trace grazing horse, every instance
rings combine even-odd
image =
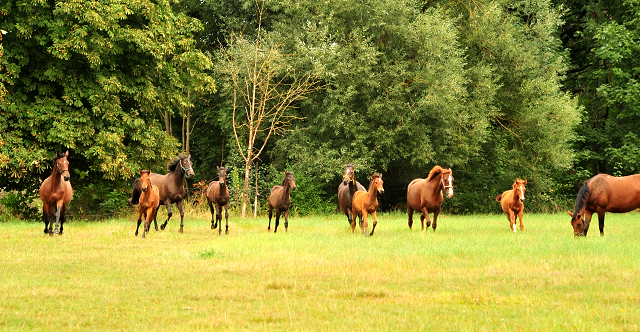
[[[409,185],[407,189],[408,225],[411,230],[413,222],[412,220],[414,211],[421,211],[421,219],[422,229],[424,232],[424,220],[427,219],[427,228],[429,228],[431,223],[428,213],[433,212],[433,229],[435,232],[437,225],[437,218],[441,210],[441,206],[444,200],[442,191],[445,190],[448,198],[453,197],[453,179],[451,169],[444,169],[437,165],[432,168],[426,179],[414,179]]]
[[[500,202],[502,209],[505,213],[510,224],[510,230],[511,228],[515,234],[516,231],[516,218],[519,218],[521,231],[524,231],[523,218],[525,195],[526,188],[525,187],[527,180],[517,179],[515,180],[512,186],[512,190],[506,191],[496,197],[496,201]]]
[[[361,191],[365,192],[366,190],[360,183],[355,180],[354,169],[353,165],[347,164],[344,171],[343,176],[343,180],[338,189],[338,201],[340,209],[347,216],[349,225],[351,225],[352,221],[352,202],[353,196],[356,191]]]
[[[281,213],[284,213],[285,223],[284,222],[286,232],[288,229],[288,219],[290,203],[291,203],[290,196],[290,190],[295,190],[296,188],[294,172],[284,172],[284,178],[281,185],[273,187],[268,198],[269,208],[269,220],[268,231],[270,229],[272,214],[272,210],[276,209],[276,215],[274,233],[276,233]]]
[[[73,191],[69,181],[70,179],[69,164],[67,158],[70,152],[66,151],[65,153],[56,153],[56,157],[53,163],[53,167],[52,174],[42,182],[39,192],[43,205],[43,217],[45,224],[44,233],[53,237],[54,233],[63,235],[63,225],[66,220],[66,206],[72,199]],[[55,221],[55,231],[53,227]]]
[[[166,206],[168,215],[166,221],[160,226],[163,231],[172,215],[171,204],[174,202],[180,211],[181,221],[179,232],[183,233],[183,221],[184,217],[183,200],[186,195],[184,184],[184,177],[190,178],[195,175],[189,155],[179,154],[177,158],[167,166],[168,173],[164,175],[153,173],[150,174],[150,179],[156,187],[158,187],[160,198],[160,202]],[[129,202],[132,204],[138,204],[139,199],[141,192],[139,184],[139,178],[134,181],[133,186],[132,197]],[[154,224],[157,232],[157,210],[154,218]]]
[[[206,191],[208,202],[212,216],[211,225],[211,230],[216,229],[218,222],[220,226],[219,231],[220,236],[222,233],[222,208],[224,207],[225,211],[226,227],[225,234],[228,234],[228,220],[229,214],[228,212],[230,197],[227,185],[227,172],[228,168],[222,167],[217,167],[218,173],[218,181],[212,181],[209,185]],[[214,220],[214,214],[216,210],[217,212]],[[213,209],[215,204],[215,210]]]
[[[627,213],[640,207],[640,174],[621,177],[615,177],[605,174],[598,174],[585,182],[583,186],[579,191],[576,200],[573,213],[568,212],[572,217],[571,221],[574,231],[574,236],[586,236],[589,228],[590,223],[593,213],[598,213],[600,235],[603,236],[604,222],[606,212],[619,213]]]
[[[367,192],[360,191],[356,191],[353,196],[352,207],[352,211],[353,219],[351,225],[353,233],[355,229],[355,221],[356,217],[360,217],[360,223],[363,235],[366,235],[368,224],[368,214],[371,214],[373,219],[373,227],[370,236],[374,235],[375,228],[377,224],[377,210],[378,204],[377,195],[384,193],[382,174],[372,174],[372,179]]]
[[[142,192],[139,198],[139,216],[137,222],[137,226],[135,234],[137,237],[142,218],[144,216],[145,221],[142,238],[145,238],[145,235],[149,230],[152,219],[155,217],[159,204],[159,191],[157,186],[152,186],[150,179],[151,170],[140,170],[141,177],[139,183]]]

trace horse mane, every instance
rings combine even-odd
[[[584,206],[586,201],[589,197],[591,193],[589,188],[588,186],[588,182],[585,182],[581,189],[579,191],[577,195],[576,201],[574,209],[573,216],[575,218],[577,214],[581,211]]]
[[[168,164],[167,169],[170,173],[175,171],[178,165],[182,158],[187,157],[182,153],[178,155],[178,157]]]
[[[282,181],[281,186],[283,186],[284,187],[286,183],[287,179],[287,175],[291,173],[292,172],[287,172],[286,171],[285,176]]]
[[[438,165],[435,165],[429,173],[427,178],[426,179],[427,182],[434,178],[438,175],[442,173],[443,169]]]
[[[513,190],[517,189],[516,188],[517,183],[519,182],[523,182],[525,181],[519,178],[516,178],[516,179],[513,184],[512,187]]]

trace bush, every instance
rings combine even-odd
[[[41,216],[40,207],[38,206],[39,198],[37,192],[24,190],[25,191],[14,191],[6,193],[4,197],[0,198],[0,203],[9,215],[24,220],[39,221]]]

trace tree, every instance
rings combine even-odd
[[[260,157],[270,138],[286,130],[297,117],[290,113],[296,102],[317,89],[317,82],[313,74],[300,74],[287,62],[291,55],[282,52],[283,43],[277,40],[281,38],[276,34],[263,33],[261,25],[265,5],[256,1],[256,9],[258,13],[258,25],[255,40],[247,40],[240,34],[231,36],[227,47],[223,48],[218,59],[219,69],[227,81],[225,87],[232,98],[232,128],[238,150],[244,162],[244,180],[242,196],[242,217],[246,215],[252,163]]]
[[[212,65],[211,60],[195,47],[194,33],[202,28],[198,21],[181,14],[173,14],[169,1],[113,1],[90,2],[62,1],[57,2],[28,0],[17,3],[5,2],[0,8],[6,34],[3,39],[5,53],[1,60],[0,80],[8,90],[5,100],[0,106],[0,153],[8,158],[8,162],[0,164],[3,175],[0,186],[17,186],[42,172],[54,151],[69,147],[74,168],[86,172],[95,172],[109,180],[130,178],[138,169],[162,164],[175,155],[178,142],[163,130],[163,114],[191,107],[194,101],[181,93],[185,88],[198,94],[214,90],[214,81],[206,72]]]

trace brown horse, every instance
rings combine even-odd
[[[284,213],[285,223],[284,222],[286,232],[288,229],[288,219],[290,203],[291,203],[290,196],[290,190],[295,190],[296,188],[295,180],[293,172],[284,172],[284,178],[281,185],[273,187],[268,198],[269,208],[269,220],[268,231],[270,229],[272,214],[272,210],[276,209],[276,215],[274,233],[276,233],[281,213]]]
[[[527,180],[518,179],[515,180],[512,186],[512,190],[506,191],[496,197],[496,201],[500,202],[500,204],[507,217],[510,224],[510,230],[511,228],[515,234],[516,231],[516,218],[519,218],[521,231],[524,231],[523,220],[524,205],[526,186]]]
[[[573,213],[568,212],[572,217],[571,221],[574,231],[574,236],[586,236],[589,228],[590,223],[593,213],[598,213],[599,228],[601,236],[603,236],[604,222],[606,212],[619,213],[627,213],[640,207],[640,174],[621,177],[615,177],[605,174],[598,174],[585,182],[583,186],[579,191],[576,200]]]
[[[151,170],[140,170],[141,177],[139,182],[142,192],[139,198],[139,216],[137,222],[137,226],[135,234],[137,237],[140,224],[143,217],[144,217],[145,221],[142,238],[145,238],[145,235],[149,230],[152,219],[155,217],[159,204],[159,191],[157,186],[152,186],[150,179]]]
[[[421,211],[421,219],[422,229],[424,232],[424,220],[427,219],[427,228],[429,228],[431,223],[428,213],[433,212],[433,229],[435,232],[437,225],[437,218],[440,212],[442,204],[444,200],[442,191],[445,190],[448,198],[453,197],[453,179],[451,169],[444,169],[437,165],[432,168],[426,179],[414,179],[409,185],[407,191],[408,223],[409,228],[412,229],[413,219],[412,221],[414,211]]]
[[[69,152],[67,151],[63,154],[58,152],[54,161],[52,173],[49,177],[45,179],[41,185],[39,193],[43,204],[43,217],[45,224],[44,233],[53,237],[54,233],[63,235],[63,225],[66,220],[66,206],[72,199],[73,191],[69,181],[70,179],[69,164],[67,159]],[[53,227],[55,221],[55,231]]]
[[[150,174],[150,179],[153,183],[158,188],[160,196],[160,202],[166,206],[168,215],[166,221],[160,226],[163,231],[172,215],[171,204],[174,202],[180,211],[181,221],[179,232],[183,233],[183,221],[184,217],[183,200],[186,195],[184,184],[184,177],[190,178],[195,175],[190,159],[190,155],[179,154],[177,158],[167,166],[168,173],[164,175],[153,173]],[[134,181],[132,195],[130,202],[132,204],[138,204],[141,191],[139,184],[139,178]],[[154,224],[157,232],[158,229],[156,217],[158,211],[154,217]]]
[[[216,228],[218,223],[220,224],[219,231],[220,236],[222,233],[222,208],[224,207],[225,211],[226,227],[225,234],[228,234],[228,220],[229,214],[228,212],[230,197],[226,181],[228,168],[222,167],[217,167],[218,173],[218,181],[212,181],[209,185],[206,191],[208,202],[212,216],[211,225],[212,230]],[[214,220],[214,214],[216,210],[217,212]],[[214,208],[214,203],[215,205],[215,211]]]
[[[377,195],[384,193],[382,174],[372,174],[372,179],[367,192],[360,191],[356,191],[353,196],[352,207],[352,214],[354,218],[351,223],[352,231],[353,233],[355,229],[355,221],[356,217],[360,217],[360,223],[363,235],[366,235],[368,227],[368,214],[371,214],[373,219],[373,227],[370,236],[374,235],[375,228],[377,224],[377,210],[378,204]]]
[[[340,209],[347,216],[349,225],[351,225],[352,221],[352,202],[353,196],[356,191],[361,191],[365,192],[366,190],[360,183],[355,180],[354,170],[354,166],[350,164],[346,164],[343,176],[343,180],[338,189],[338,201]]]

